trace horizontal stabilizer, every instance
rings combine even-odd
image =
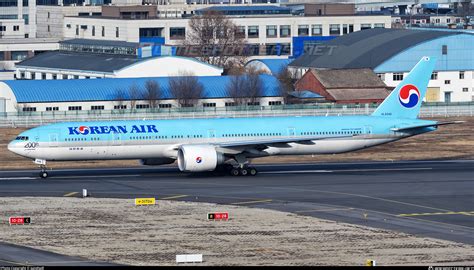
[[[407,126],[395,128],[392,128],[391,130],[396,132],[403,131],[411,130],[420,128],[431,127],[435,127],[443,125],[458,124],[466,122],[464,121],[453,121],[449,122],[439,122],[430,124],[420,125]]]

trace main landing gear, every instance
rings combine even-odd
[[[230,165],[232,164],[226,164],[226,171],[231,174],[229,175],[236,176],[254,176],[258,174],[258,172],[256,168],[251,166],[249,166],[249,162],[245,156],[243,155],[236,155],[234,158],[236,164]]]
[[[245,167],[234,167],[230,170],[230,174],[233,176],[253,176],[257,175],[258,172],[256,168],[247,166],[243,166]]]

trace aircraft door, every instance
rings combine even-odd
[[[373,127],[371,126],[364,126],[364,133],[368,135],[372,135],[373,133]]]
[[[216,137],[215,130],[208,130],[208,137],[210,141],[214,141]]]
[[[288,136],[293,137],[296,135],[295,128],[288,128]]]
[[[112,136],[112,145],[114,146],[118,146],[122,144],[121,138],[121,134],[119,133],[113,133]]]
[[[50,147],[58,147],[59,141],[59,137],[58,133],[54,132],[55,133],[50,133],[49,136],[49,143]]]

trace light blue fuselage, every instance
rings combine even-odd
[[[370,116],[332,116],[330,117],[272,117],[160,120],[80,122],[58,123],[34,128],[22,133],[9,145],[9,149],[16,153],[33,159],[54,160],[136,159],[177,158],[177,146],[182,145],[216,144],[224,142],[240,142],[305,137],[336,137],[329,139],[277,144],[259,150],[257,147],[246,152],[246,157],[258,157],[274,155],[321,154],[331,154],[353,151],[397,140],[403,138],[435,130],[435,126],[406,132],[396,132],[391,129],[406,126],[432,124],[437,122],[417,119],[404,119]]]

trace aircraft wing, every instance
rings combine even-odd
[[[453,121],[449,122],[438,122],[430,124],[418,125],[404,126],[395,128],[391,128],[392,131],[398,132],[403,131],[407,131],[420,128],[431,127],[436,127],[441,125],[458,124],[466,122],[464,121]]]
[[[348,138],[353,137],[358,135],[336,135],[332,136],[313,136],[297,137],[292,137],[272,139],[262,139],[239,141],[227,142],[215,143],[213,144],[223,148],[244,147],[256,147],[260,146],[261,147],[266,148],[272,145],[279,144],[293,143],[308,144],[315,144],[311,141],[339,138]]]

